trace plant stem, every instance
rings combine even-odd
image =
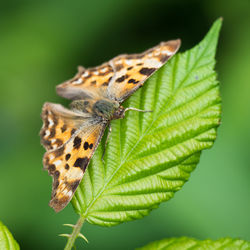
[[[80,216],[80,217],[77,222],[73,229],[73,231],[71,235],[69,237],[66,245],[64,250],[71,250],[74,245],[75,241],[77,238],[79,234],[82,227],[83,223],[85,219],[85,218]]]

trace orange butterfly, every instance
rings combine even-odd
[[[86,69],[79,67],[78,73],[74,78],[59,85],[56,88],[58,95],[73,100],[70,105],[71,110],[64,108],[61,104],[45,103],[42,110],[42,118],[44,123],[40,133],[41,138],[41,142],[47,151],[43,158],[43,164],[53,178],[52,198],[49,205],[57,212],[61,210],[68,204],[72,197],[82,178],[92,156],[96,149],[102,137],[106,127],[110,124],[111,120],[123,118],[126,110],[120,104],[141,86],[142,86],[146,79],[150,76],[165,63],[176,53],[180,46],[180,40],[171,40],[173,41],[163,42],[157,46],[148,50],[141,54],[121,55],[98,67]]]

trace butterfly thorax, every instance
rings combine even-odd
[[[124,108],[117,102],[104,99],[99,100],[95,101],[93,99],[91,100],[76,100],[71,103],[70,106],[72,110],[80,112],[89,113],[93,115],[94,117],[99,118],[103,120],[109,121],[115,119],[119,119],[124,117]]]

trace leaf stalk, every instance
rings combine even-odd
[[[71,250],[73,248],[75,241],[78,237],[80,237],[86,240],[87,243],[88,241],[80,232],[80,231],[85,220],[85,218],[81,216],[80,217],[77,222],[76,225],[73,226],[73,229],[72,234],[68,235],[67,234],[68,239],[67,243],[64,249],[67,250]]]

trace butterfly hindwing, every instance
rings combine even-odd
[[[47,150],[52,150],[57,148],[63,144],[70,139],[72,135],[81,125],[85,120],[89,120],[89,115],[84,113],[79,115],[74,112],[63,107],[62,105],[58,104],[48,103],[44,103],[42,111],[43,126],[40,132],[41,142]]]
[[[59,211],[65,207],[71,199],[76,189],[82,178],[92,156],[103,134],[106,124],[97,122],[92,118],[82,117],[81,126],[79,121],[80,119],[75,112],[68,110],[64,108],[55,111],[50,107],[57,104],[47,104],[44,112],[48,109],[52,110],[54,119],[58,120],[54,129],[59,132],[61,124],[62,117],[65,117],[65,113],[67,113],[67,119],[64,120],[70,131],[74,130],[74,132],[69,134],[69,138],[65,137],[64,143],[57,147],[45,153],[43,160],[44,168],[48,170],[49,173],[53,178],[52,198],[50,202],[50,206],[53,207],[55,211]],[[63,107],[59,104],[60,108]],[[70,113],[72,116],[70,119]],[[59,137],[59,134],[55,135]]]

